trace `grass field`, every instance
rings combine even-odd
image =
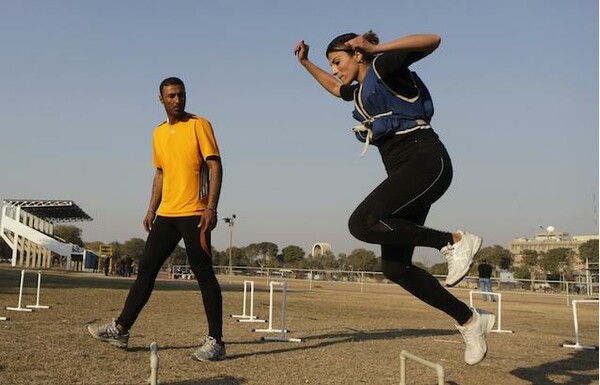
[[[28,313],[9,312],[3,308],[17,305],[20,270],[0,266],[0,316],[10,316],[10,321],[0,321],[0,385],[38,384],[145,384],[150,372],[149,344],[154,341],[158,342],[160,359],[159,380],[163,385],[318,384],[398,384],[400,380],[400,352],[404,350],[442,365],[446,372],[446,384],[472,385],[567,384],[573,385],[598,384],[598,351],[579,351],[561,347],[561,343],[574,341],[572,308],[561,295],[503,292],[502,329],[513,330],[514,334],[492,333],[488,340],[489,352],[485,360],[472,368],[463,362],[464,345],[452,319],[418,301],[398,287],[390,285],[366,285],[362,294],[357,285],[313,285],[311,292],[305,281],[288,281],[287,326],[291,337],[301,338],[303,342],[266,342],[250,329],[266,327],[266,324],[239,323],[228,315],[241,313],[242,305],[242,278],[219,277],[222,285],[224,304],[224,328],[228,357],[226,361],[201,363],[189,358],[206,333],[206,323],[195,281],[158,281],[152,297],[132,330],[128,350],[121,350],[94,340],[85,329],[85,324],[105,322],[118,315],[133,279],[104,277],[100,274],[43,272],[41,303],[52,308]],[[581,343],[598,346],[598,304],[582,304],[578,307]],[[409,361],[407,371],[408,384],[436,384],[435,372]],[[268,314],[268,293],[266,280],[256,279],[255,313],[265,319]],[[35,303],[36,270],[26,275],[23,305]],[[468,304],[469,290],[453,289],[453,293]],[[475,304],[495,312],[497,304],[482,302],[476,295]],[[279,303],[277,295],[274,328],[279,325]]]

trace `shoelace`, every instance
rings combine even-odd
[[[441,251],[442,255],[448,259],[452,259],[454,255],[453,250],[454,252],[454,245],[450,245],[449,243],[449,245],[443,248],[442,249]]]
[[[119,333],[118,329],[113,325],[111,324],[109,324],[106,329],[106,333],[109,337],[113,338],[121,336]]]
[[[220,346],[216,341],[216,340],[212,338],[208,338],[205,343],[201,348],[201,351],[209,353],[214,353],[218,351],[220,347]]]

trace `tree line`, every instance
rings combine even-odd
[[[220,251],[212,247],[213,265],[225,266],[254,267],[365,271],[380,271],[380,257],[370,250],[360,248],[353,250],[350,254],[326,252],[321,255],[315,256],[305,252],[300,246],[288,245],[280,250],[276,243],[266,242],[252,243],[244,247],[233,247]],[[478,261],[485,260],[497,269],[512,271],[517,279],[535,279],[544,276],[562,274],[568,277],[572,274],[574,265],[578,262],[584,263],[586,259],[593,263],[598,263],[599,247],[599,240],[591,240],[580,245],[577,253],[568,248],[555,248],[543,253],[532,250],[524,250],[520,266],[514,266],[514,257],[509,250],[497,245],[482,248],[478,253],[471,274],[476,274]],[[86,242],[82,241],[82,229],[72,225],[56,225],[53,233],[66,241],[96,252],[106,244],[100,241]],[[142,253],[146,241],[140,238],[132,238],[122,243],[114,241],[108,244],[112,249],[113,256],[122,257],[129,255],[136,263]],[[184,248],[178,245],[169,258],[168,263],[172,265],[187,265],[187,256]],[[444,261],[427,268],[421,263],[417,262],[414,264],[436,275],[447,275],[447,265]],[[3,256],[8,257],[9,249],[7,245],[0,245]]]

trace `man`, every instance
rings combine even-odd
[[[492,293],[492,285],[491,281],[492,271],[493,270],[491,265],[487,263],[487,260],[483,259],[478,266],[479,282],[479,289],[481,292]],[[482,300],[487,301],[488,295],[482,293]],[[491,301],[495,302],[494,296],[489,295]]]
[[[179,78],[166,78],[160,85],[160,101],[164,106],[168,119],[156,128],[153,135],[153,160],[155,171],[149,208],[142,225],[149,234],[138,267],[138,275],[130,291],[121,314],[111,323],[99,326],[88,325],[88,330],[96,339],[127,349],[130,329],[150,297],[156,277],[162,265],[183,237],[190,265],[198,282],[208,323],[208,336],[202,346],[192,354],[192,358],[203,361],[223,360],[226,356],[225,345],[222,341],[222,299],[221,290],[213,269],[210,251],[210,233],[217,225],[217,206],[221,188],[222,172],[219,149],[210,123],[206,119],[185,112],[186,96],[184,83]]]

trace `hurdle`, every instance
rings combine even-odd
[[[437,377],[438,381],[438,385],[445,385],[445,372],[443,367],[439,364],[429,361],[417,356],[412,354],[406,350],[402,350],[400,354],[400,362],[401,366],[400,371],[401,376],[400,385],[407,385],[406,380],[406,360],[409,359],[434,370],[435,370]]]
[[[6,307],[6,310],[15,311],[27,312],[31,312],[34,310],[26,307],[25,308],[21,306],[22,302],[23,286],[24,282],[25,270],[21,270],[21,276],[20,283],[19,296],[18,303],[17,307]]]
[[[151,385],[158,385],[158,371],[159,365],[158,346],[156,342],[152,342],[150,345],[150,362],[151,374],[148,383]]]
[[[0,317],[0,321],[6,321],[10,320],[10,317],[2,317],[4,316]]]
[[[286,305],[286,301],[287,283],[283,282],[271,281],[269,285],[270,289],[269,314],[268,327],[267,329],[253,329],[252,331],[256,332],[273,333],[280,333],[280,336],[264,337],[263,336],[262,340],[272,341],[293,342],[302,342],[302,340],[297,338],[287,338],[286,335],[289,331],[285,327],[285,321],[286,315],[285,311]],[[273,306],[274,290],[274,286],[281,286],[282,290],[281,313],[281,329],[273,329]]]
[[[230,315],[234,318],[239,318],[238,322],[266,322],[266,320],[259,319],[258,317],[254,315],[254,290],[255,286],[253,281],[244,280],[243,297],[242,314],[238,315]],[[249,305],[250,311],[249,309],[250,314],[246,314],[247,308],[247,287],[250,286]]]
[[[514,331],[508,330],[503,330],[501,324],[502,320],[501,316],[502,304],[502,294],[498,293],[471,290],[469,293],[470,307],[473,308],[473,294],[483,294],[491,296],[495,296],[498,297],[497,306],[497,316],[496,329],[492,329],[491,332],[500,333],[514,333]]]
[[[44,305],[40,305],[40,299],[41,279],[41,271],[38,271],[37,290],[36,300],[36,304],[34,305],[26,305],[27,308],[36,309],[49,309],[50,307],[51,306]]]
[[[584,345],[580,344],[580,339],[578,322],[577,311],[577,303],[599,303],[598,299],[594,300],[572,300],[572,307],[574,323],[575,339],[575,344],[562,344],[562,347],[573,348],[579,350],[598,350],[598,346]]]

